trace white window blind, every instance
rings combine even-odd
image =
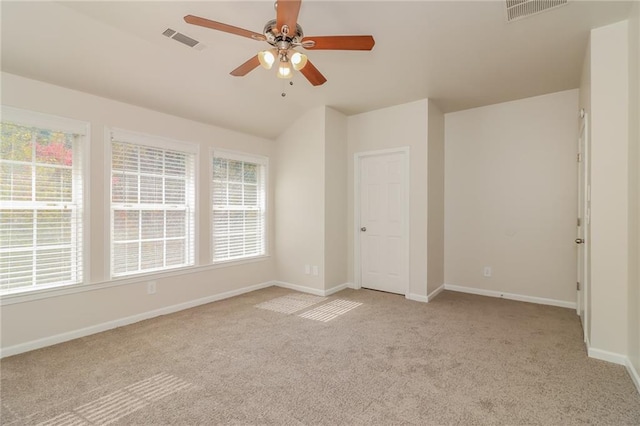
[[[215,151],[212,156],[213,167],[212,186],[213,216],[212,232],[213,262],[219,262],[253,257],[266,254],[266,236],[265,223],[267,158],[253,157],[219,151]]]
[[[52,286],[81,283],[83,279],[83,195],[82,146],[87,124],[23,111],[19,113],[4,106],[3,113],[0,158],[0,293],[17,292]]]
[[[125,132],[112,133],[111,210],[111,270],[114,277],[194,265],[195,179],[195,153],[162,147],[162,143],[147,145],[129,142]]]

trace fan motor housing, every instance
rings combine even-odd
[[[276,24],[276,19],[267,22],[264,28],[263,32],[266,38],[266,41],[273,46],[280,49],[285,48],[282,44],[286,44],[287,46],[293,43],[299,44],[304,36],[302,28],[299,24],[296,24],[296,30],[293,36],[283,34],[277,29]]]

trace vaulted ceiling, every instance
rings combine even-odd
[[[2,70],[8,72],[179,116],[273,139],[307,109],[326,104],[348,115],[429,97],[447,112],[543,94],[578,87],[589,29],[627,19],[632,2],[570,0],[568,5],[507,24],[504,1],[303,1],[298,20],[307,35],[372,34],[376,41],[373,51],[306,51],[310,59],[329,81],[315,88],[298,74],[291,85],[276,78],[275,72],[258,68],[244,77],[231,77],[229,72],[267,46],[266,43],[187,24],[182,18],[189,13],[261,33],[265,23],[275,17],[273,1],[161,1],[1,2]],[[168,27],[201,41],[205,49],[193,49],[162,35]]]

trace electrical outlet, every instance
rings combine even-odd
[[[156,282],[154,281],[149,281],[147,284],[147,292],[149,295],[157,293],[156,292]]]
[[[486,277],[491,277],[492,275],[492,268],[489,266],[485,266],[483,270],[483,276]]]
[[[311,275],[311,266],[308,264],[306,264],[305,267],[305,274],[309,275],[310,273]]]
[[[319,274],[319,270],[318,266],[314,265],[313,268],[313,274],[314,276],[318,276]]]

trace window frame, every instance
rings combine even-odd
[[[214,147],[210,149],[208,161],[209,167],[208,181],[209,189],[209,220],[210,232],[209,237],[210,253],[209,260],[212,265],[221,266],[228,264],[239,264],[262,259],[270,256],[269,243],[269,218],[270,214],[269,205],[269,158],[266,156],[238,151],[216,148]],[[223,158],[227,160],[231,160],[257,164],[260,166],[261,170],[263,194],[262,198],[263,202],[262,211],[263,228],[262,233],[264,250],[262,254],[253,255],[221,260],[215,260],[215,239],[214,214],[214,204],[213,163],[215,158]]]
[[[81,194],[77,202],[79,206],[72,210],[73,214],[81,217],[72,220],[77,224],[72,229],[72,252],[80,256],[81,276],[72,282],[42,284],[0,290],[0,296],[7,296],[27,294],[55,289],[63,289],[73,287],[85,286],[89,283],[91,275],[90,240],[91,221],[90,200],[89,194],[91,189],[90,168],[91,124],[85,121],[13,107],[1,104],[1,122],[24,126],[75,134],[77,138],[74,142],[74,163],[71,168],[73,177],[80,176]],[[25,202],[25,208],[29,203],[34,205],[28,209],[38,210],[38,206],[30,202]],[[72,188],[78,185],[77,180],[72,178]],[[78,272],[75,267],[72,274],[77,276]],[[75,152],[76,148],[80,151],[77,157]],[[77,264],[76,259],[72,259],[72,264]],[[75,188],[71,192],[75,193],[79,190]],[[80,233],[79,242],[76,234]],[[46,200],[40,204],[47,204]]]
[[[192,269],[199,266],[199,234],[197,230],[199,223],[199,144],[190,142],[171,139],[159,136],[145,134],[113,127],[105,127],[105,156],[108,160],[105,164],[105,178],[108,183],[105,187],[105,217],[109,222],[109,226],[105,226],[104,240],[106,249],[104,262],[106,279],[110,281],[133,280],[147,276],[160,276],[178,271]],[[191,184],[192,194],[186,193],[187,198],[191,197],[192,218],[191,235],[186,235],[192,246],[189,250],[192,257],[187,264],[176,266],[148,269],[125,273],[115,274],[112,256],[114,244],[112,234],[114,227],[114,208],[112,204],[113,187],[112,182],[112,146],[114,141],[179,152],[193,155],[192,168],[191,172],[192,180]]]

